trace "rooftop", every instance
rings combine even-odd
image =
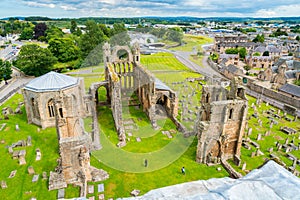
[[[74,86],[78,83],[78,79],[73,77],[58,73],[54,72],[50,72],[48,73],[43,75],[39,77],[34,79],[28,83],[25,87],[25,89],[34,91],[38,92],[53,91],[57,91]]]

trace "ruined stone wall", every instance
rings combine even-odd
[[[198,141],[196,156],[196,161],[202,163],[220,163],[220,159],[226,159],[235,157],[240,158],[240,150],[246,121],[247,109],[247,101],[241,88],[234,83],[231,87],[231,91],[227,91],[220,86],[203,86],[203,89],[201,101],[202,105],[195,125],[195,129],[197,133]]]
[[[255,82],[248,82],[247,86],[252,90],[260,94],[262,94],[266,96],[279,101],[287,104],[292,105],[298,109],[300,109],[300,98],[294,97],[290,96],[292,95],[282,93],[271,89],[265,88],[259,85],[255,84]]]

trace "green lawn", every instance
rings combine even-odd
[[[32,124],[27,124],[27,118],[25,112],[24,105],[22,108],[23,114],[9,115],[9,120],[0,120],[0,126],[4,123],[8,124],[0,133],[0,140],[2,141],[0,145],[0,155],[1,153],[0,162],[1,162],[0,179],[6,181],[8,188],[4,189],[0,189],[0,193],[1,199],[5,199],[9,200],[14,199],[29,199],[34,196],[38,199],[55,199],[57,196],[57,191],[48,191],[48,180],[42,180],[42,173],[45,171],[49,177],[50,171],[53,171],[57,165],[56,160],[59,157],[58,152],[58,142],[55,128],[48,128],[43,130]],[[18,159],[14,160],[8,152],[7,146],[17,142],[20,140],[26,140],[29,135],[32,139],[32,146],[20,147],[14,148],[14,150],[26,150],[26,165],[19,165]],[[16,94],[3,105],[0,108],[1,109],[8,106],[14,109],[16,108],[19,102],[23,101],[22,95]],[[27,169],[29,166],[33,166],[35,173],[40,175],[38,182],[32,183],[32,179],[33,175],[28,174]],[[78,196],[79,192],[78,188],[68,188],[66,193],[67,197],[74,197]],[[36,148],[39,148],[42,154],[42,159],[39,161],[35,161],[36,152],[35,152]],[[8,178],[12,170],[17,170],[16,176],[13,178]],[[21,130],[16,132],[15,127],[17,123]]]
[[[212,43],[214,39],[203,36],[200,36],[185,34],[183,39],[184,45],[172,48],[169,49],[171,50],[182,51],[186,51],[190,52],[194,50],[197,51],[202,50],[201,46],[204,44]]]
[[[292,161],[288,159],[284,150],[277,151],[276,143],[277,141],[284,145],[286,138],[288,138],[290,142],[295,136],[295,142],[296,146],[300,141],[298,138],[299,134],[300,126],[300,120],[289,122],[282,118],[280,119],[274,119],[279,122],[276,126],[275,123],[270,130],[270,120],[266,117],[269,117],[267,113],[262,111],[266,111],[270,109],[274,109],[277,114],[278,109],[274,107],[269,105],[267,107],[266,103],[262,103],[257,109],[259,114],[259,116],[262,121],[262,127],[260,127],[258,122],[258,118],[251,117],[254,112],[253,108],[251,108],[252,103],[256,103],[256,99],[248,95],[248,103],[249,107],[248,112],[248,117],[252,118],[248,120],[249,125],[252,129],[252,134],[248,137],[260,145],[260,149],[264,154],[264,155],[251,158],[251,154],[256,150],[253,145],[250,150],[245,149],[247,148],[242,147],[241,152],[241,157],[242,163],[246,162],[247,167],[246,168],[247,170],[251,170],[255,169],[264,163],[266,159],[270,159],[270,154],[268,149],[272,147],[273,151],[272,153],[280,158],[288,167],[293,165]],[[281,126],[287,126],[298,130],[298,133],[295,135],[288,135],[279,130]],[[271,132],[270,136],[263,136],[261,141],[256,141],[258,134],[264,135],[269,129]],[[299,158],[300,158],[300,150],[289,152]],[[242,165],[240,167],[236,167],[232,165],[234,167],[242,173],[246,173],[241,171]],[[293,116],[287,115],[289,118],[293,119]],[[295,168],[300,171],[299,165]],[[283,112],[281,110],[280,116],[283,116]],[[248,129],[244,132],[247,133]]]

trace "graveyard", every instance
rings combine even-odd
[[[149,120],[144,112],[136,105],[128,105],[128,102],[123,102],[123,112],[127,145],[122,148],[117,148],[118,138],[114,125],[111,108],[107,106],[98,106],[97,111],[100,130],[100,138],[102,149],[92,152],[91,161],[92,166],[103,169],[109,173],[109,179],[101,182],[88,183],[88,198],[103,199],[130,196],[132,191],[143,194],[152,189],[190,181],[230,176],[221,165],[208,166],[196,162],[197,137],[193,136],[186,138],[178,131],[171,120],[162,116],[158,121],[159,128],[156,130],[152,128]],[[28,124],[21,94],[16,94],[0,107],[2,112],[0,118],[0,161],[2,165],[0,173],[1,188],[0,195],[3,199],[29,199],[33,198],[40,199],[71,198],[79,196],[79,188],[71,186],[61,190],[48,191],[48,179],[50,171],[54,171],[57,164],[56,160],[59,156],[58,149],[57,134],[55,128],[42,129],[36,125]],[[241,149],[241,161],[239,166],[234,165],[233,160],[228,161],[234,169],[243,175],[260,166],[268,159],[273,159],[298,176],[300,169],[300,152],[299,148],[300,136],[300,124],[298,119],[248,95],[248,119]],[[203,84],[210,84],[199,74],[193,72],[182,64],[170,53],[159,53],[151,55],[141,56],[141,63],[165,84],[177,93],[179,102],[177,119],[190,131],[194,130],[194,125],[200,106],[201,89]],[[104,79],[104,67],[96,66],[75,71],[69,75],[77,77],[83,77],[86,89],[94,82]],[[90,132],[92,128],[90,118],[84,119],[86,132]],[[99,99],[105,99],[105,90],[99,90]],[[180,170],[183,165],[186,169],[186,175],[182,175]],[[137,98],[133,95],[129,97],[134,101]],[[147,159],[147,167],[144,166],[144,159]]]

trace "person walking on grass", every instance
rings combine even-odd
[[[181,169],[182,174],[185,175],[185,168],[183,166]]]
[[[147,167],[148,165],[148,160],[146,158],[144,161],[144,166]]]

